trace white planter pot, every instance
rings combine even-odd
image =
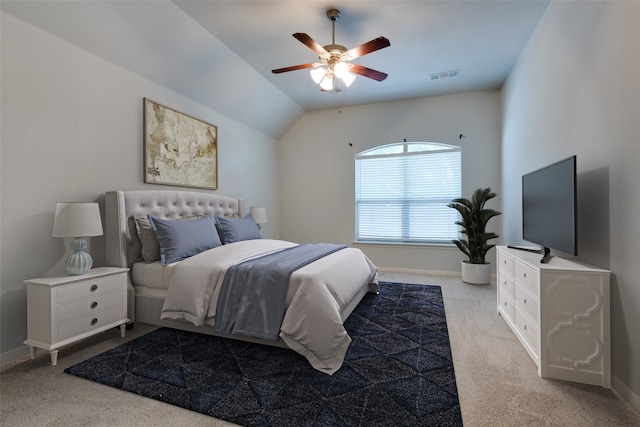
[[[462,261],[461,264],[462,277],[462,281],[469,284],[489,284],[491,276],[491,263],[479,264],[472,264],[466,261]]]

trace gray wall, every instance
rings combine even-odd
[[[280,228],[281,238],[303,242],[328,241],[352,245],[355,235],[354,170],[355,154],[370,148],[403,140],[436,142],[462,146],[463,195],[468,198],[477,187],[490,187],[500,195],[500,128],[501,100],[499,91],[486,91],[461,94],[306,113],[279,141]],[[465,258],[455,246],[414,246],[357,244],[380,268],[393,269],[460,272],[460,261]],[[498,231],[500,220],[500,216],[489,224],[492,231]],[[500,196],[490,202],[496,209],[500,203]],[[489,258],[496,257],[492,251]]]
[[[269,217],[278,218],[275,140],[152,82],[3,13],[2,18],[1,110],[2,120],[1,172],[0,283],[0,353],[4,359],[26,350],[22,343],[26,338],[26,291],[21,282],[26,279],[64,273],[64,260],[68,241],[51,237],[54,210],[58,201],[103,201],[103,193],[108,190],[167,189],[171,187],[143,184],[143,97],[147,97],[218,126],[219,188],[216,193],[244,198],[247,206],[267,206]],[[105,265],[104,237],[88,239],[95,266]],[[271,221],[263,227],[266,237],[278,236],[277,221]]]
[[[611,304],[612,358],[613,387],[640,408],[640,277],[638,273],[640,232],[638,217],[640,210],[640,75],[640,2],[552,2],[521,56],[504,89],[503,143],[502,148],[503,233],[505,244],[521,244],[521,205],[513,202],[521,199],[520,175],[574,154],[578,156],[578,259],[612,271]]]

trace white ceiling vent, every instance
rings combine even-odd
[[[430,74],[430,79],[433,80],[437,80],[447,78],[456,77],[460,74],[460,70],[452,70],[450,71],[440,72],[438,73]]]

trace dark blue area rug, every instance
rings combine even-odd
[[[165,328],[161,328],[69,368],[64,372],[244,426],[462,426],[462,421],[440,286],[380,282],[380,295],[367,294],[344,325],[352,339],[343,367],[332,376],[314,370],[305,358],[290,350],[243,342]]]

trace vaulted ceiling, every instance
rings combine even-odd
[[[56,1],[3,1],[2,10],[120,66],[171,89],[262,132],[277,138],[306,111],[424,97],[470,91],[500,88],[548,5],[548,0],[476,1],[349,1],[329,2],[321,0],[289,1]],[[305,69],[276,75],[272,69],[317,61],[317,54],[292,37],[292,33],[305,32],[323,46],[331,43],[331,23],[325,14],[329,8],[338,8],[342,14],[336,23],[336,43],[351,48],[380,36],[389,38],[391,46],[359,58],[353,62],[390,74],[386,80],[379,82],[359,76],[352,85],[341,92],[321,92]],[[431,76],[458,70],[457,76],[436,79]]]

